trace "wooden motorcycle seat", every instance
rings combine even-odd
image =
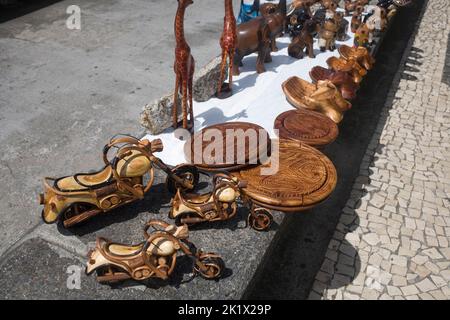
[[[108,255],[119,257],[130,257],[138,255],[142,253],[142,250],[145,243],[142,243],[138,245],[127,245],[112,243],[108,243],[110,244],[106,244],[104,248]],[[171,241],[162,237],[154,239],[146,251],[149,254],[156,254],[161,256],[165,256],[172,255],[176,251],[175,247]]]
[[[233,175],[248,182],[247,187],[241,191],[255,203],[260,206],[285,212],[296,212],[308,209],[318,204],[326,199],[335,188],[337,180],[337,175],[335,167],[329,159],[319,151],[312,147],[297,141],[287,140],[279,140],[279,156],[277,160],[274,149],[271,158],[270,163],[246,170],[242,170]],[[261,175],[261,169],[265,167],[267,170],[272,165],[278,164],[278,168],[273,175]]]
[[[208,202],[211,197],[211,193],[200,194],[190,193],[183,193],[183,197],[182,195],[183,200],[184,200],[190,203],[200,204]]]
[[[60,179],[55,181],[55,186],[62,191],[81,191],[90,188],[95,189],[103,186],[111,182],[113,178],[112,170],[111,166],[106,166],[105,168],[98,172],[87,174],[78,174]],[[142,176],[150,169],[151,165],[150,160],[140,152],[134,150],[129,155],[118,161],[117,167],[117,171],[120,177],[129,178]]]
[[[274,127],[277,131],[280,139],[286,139],[298,141],[314,147],[321,148],[333,142],[337,137],[339,132],[338,127],[334,121],[320,113],[313,111],[299,109],[287,111],[279,115],[275,120]]]
[[[270,138],[268,133],[261,127],[253,123],[241,122],[230,122],[213,125],[203,129],[195,134],[185,143],[184,150],[186,161],[194,164],[202,169],[211,171],[220,170],[234,171],[252,165],[257,165],[259,162],[259,155],[270,155]],[[223,154],[215,160],[216,152],[214,147],[216,138],[215,134],[219,135],[223,142],[218,141],[217,146],[222,145]],[[238,139],[235,135],[233,139],[233,133],[239,133],[248,134],[245,138],[245,142]],[[254,134],[256,139],[256,143],[250,143],[248,137]],[[233,157],[234,158],[227,162],[227,149]],[[228,133],[232,135],[227,138]],[[264,136],[266,140],[260,138]]]

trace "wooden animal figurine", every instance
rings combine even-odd
[[[338,29],[336,35],[336,39],[339,41],[345,41],[347,38],[347,34],[349,23],[344,17],[344,14],[341,12],[336,12],[335,17],[336,24],[338,25]]]
[[[177,112],[178,100],[178,92],[180,91],[182,95],[182,111],[183,115],[182,126],[183,128],[192,130],[194,118],[193,113],[193,100],[192,95],[193,79],[195,67],[195,61],[191,53],[190,48],[185,39],[184,32],[184,17],[186,8],[193,3],[193,0],[178,0],[178,7],[175,20],[175,35],[176,39],[175,60],[174,69],[176,76],[173,113],[173,128],[178,128],[178,116]],[[189,121],[188,118],[188,112],[189,114]]]
[[[261,17],[258,17],[247,22],[238,25],[237,30],[237,45],[233,61],[232,71],[235,76],[240,74],[238,67],[242,65],[242,61],[244,57],[253,53],[257,52],[258,54],[256,65],[256,70],[259,74],[265,72],[264,62],[272,62],[270,49],[271,42],[269,25],[267,23],[265,18]]]
[[[354,33],[356,33],[357,29],[362,25],[362,16],[363,10],[364,10],[362,6],[357,6],[354,11],[352,16],[351,23],[351,31]]]
[[[128,245],[112,242],[104,238],[97,238],[95,249],[89,251],[86,272],[89,276],[96,270],[98,282],[109,284],[127,280],[143,281],[152,278],[167,280],[174,270],[177,262],[177,253],[181,252],[194,259],[193,272],[208,280],[220,278],[226,266],[221,257],[213,253],[205,253],[197,249],[188,239],[188,229],[186,225],[178,227],[159,220],[151,220],[145,225],[144,233],[146,240],[138,245]]]
[[[357,47],[363,47],[367,48],[372,44],[373,40],[373,35],[372,31],[367,23],[364,23],[356,30],[354,38],[354,46]]]
[[[271,14],[275,13],[278,6],[277,4],[271,3],[265,3],[261,5],[260,6],[260,15],[264,17],[266,17]]]
[[[343,113],[351,108],[351,104],[343,98],[340,92],[333,83],[327,80],[325,81],[318,81],[317,85],[308,82],[298,77],[292,77],[283,83],[282,87],[288,101],[295,107],[299,109],[304,108],[322,113],[332,119],[335,123],[339,123],[343,118]]]
[[[237,44],[237,26],[235,17],[233,9],[232,0],[224,0],[225,7],[225,11],[224,24],[222,35],[220,41],[222,52],[222,56],[221,69],[217,92],[217,96],[221,97],[222,90],[226,91],[231,92],[232,88],[232,81],[233,73],[232,71],[234,55],[236,50]],[[227,62],[229,66],[229,73],[228,71],[229,79],[228,84],[223,88],[224,75]]]
[[[347,100],[351,100],[355,98],[359,85],[354,82],[352,77],[349,73],[341,71],[336,71],[319,66],[313,67],[309,73],[313,83],[317,83],[319,81],[323,81],[328,80],[332,82],[340,91],[343,98]]]
[[[319,24],[314,20],[310,19],[305,22],[301,31],[299,35],[295,36],[292,41],[288,48],[288,52],[289,56],[299,59],[303,59],[305,52],[306,48],[306,52],[310,58],[315,58],[313,47],[313,34],[317,31]]]
[[[359,64],[355,59],[349,59],[347,60],[341,57],[339,58],[335,57],[331,57],[326,60],[329,67],[335,71],[339,71],[348,72],[352,77],[354,82],[358,84],[362,81],[363,77],[367,74],[367,70],[361,66]]]
[[[325,19],[334,19],[334,18],[338,4],[333,0],[323,0],[322,3],[322,4],[326,11],[326,14]]]
[[[335,44],[336,34],[338,30],[338,26],[336,23],[334,19],[326,19],[319,33],[319,38],[318,43],[321,51],[323,52],[327,50],[334,51],[336,47],[335,48]]]
[[[345,15],[348,16],[354,11],[355,11],[358,6],[362,6],[363,8],[370,2],[367,0],[344,0],[345,2],[344,9],[345,7]]]
[[[377,35],[378,34],[382,32],[386,30],[387,25],[387,17],[386,10],[380,7],[376,6],[375,6],[373,10],[373,14],[368,18],[366,22],[368,26],[373,26],[374,31]]]
[[[152,154],[163,151],[162,142],[158,139],[153,141],[143,140],[128,136],[116,136],[103,149],[103,158],[105,166],[101,171],[85,174],[77,174],[60,178],[44,178],[44,193],[39,196],[40,205],[45,205],[41,215],[45,223],[54,223],[59,219],[63,224],[67,228],[83,222],[97,215],[109,212],[114,209],[132,202],[143,199],[145,194],[150,190],[154,180],[154,166],[158,167],[168,174],[167,185],[175,185],[179,188],[193,189],[198,181],[198,173],[196,167],[189,165],[178,166],[174,169],[170,169],[159,159]],[[116,150],[115,154],[108,155],[110,150]]]
[[[265,18],[270,29],[271,49],[274,52],[278,51],[276,44],[276,38],[282,35],[285,29],[286,15],[287,9],[286,0],[280,0],[275,12],[266,16]]]

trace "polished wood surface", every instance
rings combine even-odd
[[[184,150],[186,161],[190,161],[199,167],[206,169],[214,170],[225,169],[231,171],[246,167],[252,164],[258,164],[259,150],[261,150],[261,154],[267,154],[266,150],[270,150],[270,138],[267,132],[261,127],[255,124],[246,122],[230,122],[215,125],[205,128],[195,134],[185,143]],[[215,160],[215,149],[210,152],[204,152],[213,147],[214,141],[206,141],[206,132],[214,133],[213,129],[220,134],[223,140],[223,156],[218,163]],[[229,138],[230,143],[227,143],[227,135],[236,132],[239,130],[249,133],[254,130],[257,138],[257,143],[251,144],[248,138],[245,139],[245,143],[240,144],[235,135],[234,139]],[[227,161],[226,156],[226,150],[233,150],[234,161]],[[265,141],[260,141],[260,131],[265,135]],[[246,163],[238,163],[239,156],[243,157]],[[196,143],[202,147],[195,151]],[[203,154],[198,154],[199,151]],[[188,156],[190,152],[191,157]]]
[[[272,155],[271,162],[267,164],[239,171],[239,173],[234,173],[238,178],[247,181],[247,187],[242,191],[257,204],[263,207],[279,210],[285,212],[294,212],[304,210],[312,207],[325,200],[335,188],[337,180],[337,175],[335,167],[328,158],[315,148],[299,142],[287,140],[279,140],[279,155],[278,159]],[[274,175],[261,175],[261,169],[264,167],[268,168],[272,165],[272,161],[278,163],[279,169]]]
[[[274,127],[278,132],[279,139],[286,139],[298,141],[314,147],[323,147],[333,142],[337,138],[339,131],[337,125],[332,120],[320,113],[307,110],[290,110],[279,115],[275,120]]]

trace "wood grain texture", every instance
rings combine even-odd
[[[301,211],[312,207],[325,200],[335,188],[337,180],[337,175],[335,167],[328,158],[315,148],[299,142],[286,140],[279,140],[279,155],[278,160],[272,156],[271,161],[278,161],[279,169],[275,174],[265,176],[261,175],[261,168],[265,167],[269,167],[271,163],[241,171],[235,174],[238,178],[247,182],[247,187],[242,191],[253,201],[260,206],[285,212],[292,212]]]
[[[217,170],[224,169],[232,171],[258,164],[258,154],[270,154],[270,138],[266,130],[256,124],[245,122],[230,122],[215,125],[205,128],[195,134],[185,143],[184,150],[186,160],[191,162],[203,169],[210,170]],[[223,154],[221,159],[215,159],[215,150],[205,153],[205,149],[209,148],[215,141],[203,141],[207,132],[214,132],[213,130],[220,132],[223,142]],[[239,144],[236,136],[227,144],[227,135],[237,131],[235,130],[241,130],[249,133],[253,130],[256,134],[256,143],[250,143],[247,137],[245,143]],[[233,157],[234,161],[227,161],[227,155],[226,150],[233,150]],[[238,154],[246,161],[243,163],[238,163]],[[260,141],[260,131],[265,135],[265,141]],[[196,143],[202,146],[199,150],[195,150]]]
[[[337,125],[329,118],[317,112],[306,110],[290,110],[279,115],[275,120],[274,127],[278,132],[279,139],[286,139],[298,141],[314,147],[321,148],[333,142],[337,138],[339,131]]]

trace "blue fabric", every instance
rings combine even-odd
[[[256,8],[254,8],[254,5],[244,4],[242,2],[239,15],[237,21],[238,24],[249,21],[258,16],[259,14],[259,10]]]

